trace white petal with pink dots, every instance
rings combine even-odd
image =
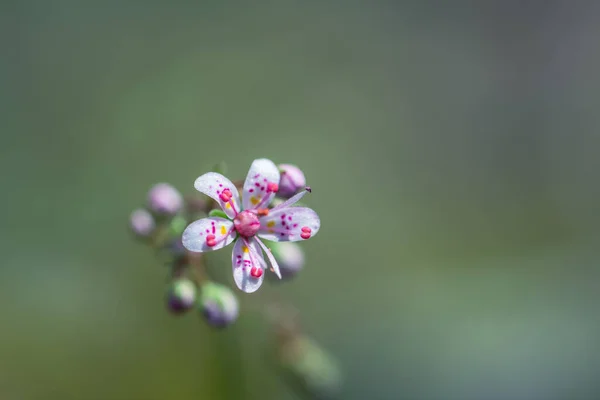
[[[230,218],[234,218],[241,209],[240,208],[239,194],[237,189],[231,181],[219,173],[209,172],[196,179],[194,186],[197,190],[216,200],[223,210]]]
[[[232,256],[233,277],[236,284],[239,289],[247,293],[255,292],[261,285],[264,279],[266,264],[260,246],[253,238],[247,239],[240,237],[235,244],[233,249]]]
[[[276,241],[299,241],[306,240],[317,234],[320,228],[320,220],[316,212],[309,208],[301,207],[287,207],[270,212],[267,216],[260,217],[261,226],[258,232],[258,236],[267,240]]]
[[[244,209],[266,208],[274,197],[278,189],[278,185],[280,178],[278,167],[270,160],[266,159],[257,159],[252,163],[245,181],[243,189],[243,203]]]
[[[184,231],[182,237],[182,242],[185,248],[194,252],[203,252],[220,249],[231,243],[237,235],[231,221],[224,218],[216,217],[210,217],[195,221],[188,226]]]

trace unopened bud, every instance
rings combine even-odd
[[[297,243],[291,242],[274,242],[269,244],[271,251],[277,262],[281,273],[282,279],[290,279],[296,275],[304,266],[305,260],[303,249]],[[280,281],[274,274],[269,274],[270,279],[276,281]],[[275,278],[271,278],[273,275]]]
[[[278,166],[280,173],[280,178],[278,196],[285,198],[289,198],[295,194],[300,190],[305,188],[306,184],[306,180],[304,174],[297,166],[289,164],[281,164]]]
[[[152,187],[148,194],[148,208],[159,215],[168,215],[166,216],[174,215],[180,211],[183,205],[183,199],[180,193],[172,186],[166,183],[159,183]]]
[[[237,299],[232,291],[228,287],[212,282],[207,282],[202,285],[199,306],[201,313],[209,325],[219,328],[226,327],[235,321],[238,317],[239,307]]]
[[[184,278],[176,278],[170,285],[167,294],[167,306],[170,311],[175,314],[181,314],[193,307],[196,299],[196,287],[191,280]]]
[[[143,209],[136,209],[130,216],[130,225],[131,229],[136,236],[143,238],[149,237],[154,231],[156,226],[155,221],[153,217],[147,210]]]

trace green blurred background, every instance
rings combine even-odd
[[[593,399],[600,395],[599,241],[600,57],[600,3],[589,1],[392,2],[310,1],[27,1],[0,2],[0,154],[2,223],[0,227],[0,399],[294,399],[296,395],[267,364],[263,356],[271,343],[263,320],[247,304],[277,295],[299,308],[305,329],[340,360],[345,378],[342,399]],[[169,181],[186,193],[193,193],[193,180],[217,162],[227,161],[231,178],[243,178],[252,160],[261,157],[302,166],[314,193],[306,201],[321,214],[322,229],[316,238],[304,244],[309,265],[290,285],[264,288],[252,296],[239,293],[243,308],[236,326],[216,335],[194,315],[174,319],[162,304],[166,271],[149,250],[131,239],[127,226],[130,211],[142,204],[152,183]],[[222,281],[232,287],[228,254],[220,253]]]

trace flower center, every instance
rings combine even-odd
[[[248,237],[254,236],[258,231],[260,227],[260,222],[256,213],[246,210],[238,213],[234,220],[234,226],[236,230],[241,236]]]

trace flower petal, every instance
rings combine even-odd
[[[280,279],[282,278],[279,266],[272,253],[270,249],[257,237],[256,236],[256,240],[262,248],[267,255],[267,256],[272,267],[273,271],[279,278]]]
[[[216,200],[223,210],[230,218],[234,218],[240,210],[239,194],[237,189],[233,183],[229,179],[218,173],[213,172],[209,172],[196,179],[194,186],[197,190]]]
[[[320,228],[320,220],[316,212],[309,208],[303,207],[288,207],[280,209],[273,209],[267,216],[260,217],[261,226],[257,234],[262,238],[273,241],[298,241],[305,240],[317,234]]]
[[[293,206],[296,203],[303,197],[308,193],[311,193],[311,189],[310,187],[306,187],[305,189],[293,196],[287,200],[273,207],[272,211],[276,211],[284,208]]]
[[[235,244],[233,249],[232,256],[233,277],[236,284],[239,289],[247,293],[255,292],[261,285],[264,279],[264,272],[266,265],[262,252],[257,241],[252,238],[248,239],[240,237]]]
[[[210,217],[195,221],[188,226],[184,231],[182,235],[182,242],[184,247],[190,251],[197,252],[203,252],[220,249],[231,243],[237,235],[234,229],[233,222],[224,218],[216,217]]]
[[[275,164],[270,159],[255,159],[250,168],[244,184],[242,197],[244,209],[266,208],[273,198],[278,190],[278,185],[280,178],[279,170]]]

